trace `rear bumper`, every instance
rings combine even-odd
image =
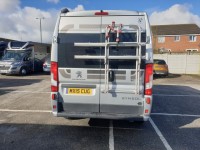
[[[168,75],[168,71],[155,71],[154,69],[154,75]]]
[[[46,67],[43,67],[43,71],[46,72],[50,72],[50,68]]]
[[[105,119],[122,120],[131,120],[142,121],[146,121],[148,120],[150,116],[149,115],[145,115],[135,116],[131,114],[117,114],[101,113],[91,113],[75,112],[77,113],[69,112],[58,112],[60,113],[53,112],[53,115],[57,117],[75,118],[94,118]]]

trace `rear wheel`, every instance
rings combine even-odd
[[[19,74],[23,76],[26,75],[27,75],[28,72],[26,68],[24,67],[23,66],[20,70],[20,73]]]

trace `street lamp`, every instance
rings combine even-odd
[[[46,18],[42,17],[38,17],[35,19],[39,19],[40,23],[40,32],[41,44],[42,42],[42,27],[41,20]]]

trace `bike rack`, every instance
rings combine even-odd
[[[135,25],[125,25],[119,24],[119,26],[116,26],[115,22],[112,22],[112,24],[107,26],[105,30],[105,42],[103,43],[74,43],[74,46],[85,47],[104,47],[105,53],[105,55],[103,56],[80,55],[75,55],[74,58],[77,59],[102,59],[104,60],[105,68],[105,87],[103,91],[105,93],[111,92],[114,90],[110,90],[109,87],[109,60],[120,59],[124,60],[125,59],[132,60],[136,60],[136,69],[135,76],[136,74],[135,87],[135,91],[116,91],[115,89],[115,92],[122,92],[129,93],[140,94],[140,88],[139,90],[140,82],[140,70],[141,60],[146,58],[144,57],[146,56],[142,56],[141,51],[142,46],[146,46],[146,42],[141,42],[141,29],[139,26]],[[111,56],[109,55],[110,47],[136,47],[136,56]],[[119,37],[122,32],[124,33],[129,32],[130,34],[130,31],[126,30],[123,30],[123,27],[126,27],[124,26],[133,28],[135,29],[134,32],[131,29],[131,33],[135,33],[137,34],[137,41],[135,42],[126,42],[120,41],[120,39]],[[116,42],[110,42],[110,34],[112,33],[116,33]]]

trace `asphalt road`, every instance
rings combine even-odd
[[[25,77],[17,76],[4,76],[0,75],[0,149],[12,150],[15,149],[19,150],[28,149],[62,149],[77,150],[81,149],[86,150],[115,150],[134,150],[163,150],[167,149],[180,150],[200,150],[200,77],[196,76],[176,75],[171,75],[167,78],[157,78],[154,80],[153,105],[151,120],[142,124],[136,122],[118,121],[90,119],[70,120],[63,118],[55,118],[51,113],[50,100],[50,75],[41,74],[43,75],[37,74]]]

